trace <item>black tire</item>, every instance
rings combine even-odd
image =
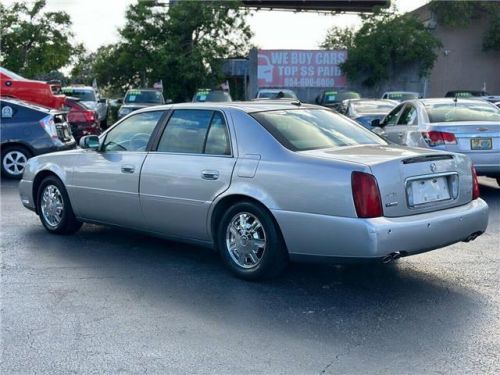
[[[276,223],[269,213],[262,207],[256,204],[249,202],[241,202],[232,206],[226,211],[221,220],[216,233],[216,245],[227,268],[240,278],[247,280],[257,280],[264,279],[276,276],[283,272],[288,263],[288,253],[280,231]],[[252,252],[252,256],[257,256],[261,250],[259,262],[252,266],[246,264],[243,266],[237,263],[235,252],[231,252],[226,241],[231,241],[231,239],[227,239],[230,227],[238,218],[240,214],[249,216],[250,223],[255,222],[254,218],[257,219],[260,229],[253,234],[245,234],[239,237],[240,244],[244,236],[244,247],[254,245],[254,239],[261,241],[262,236],[265,240],[265,246],[256,252]],[[248,256],[242,263],[253,261]]]
[[[496,181],[499,186],[500,186],[500,177],[496,177]]]
[[[21,179],[24,171],[24,166],[30,157],[32,156],[28,149],[22,146],[15,145],[13,146],[7,146],[4,148],[2,148],[1,157],[1,171],[2,175],[8,178],[15,179]]]
[[[47,176],[41,183],[38,189],[37,196],[37,209],[41,222],[48,232],[61,235],[72,234],[79,230],[82,225],[82,223],[75,218],[67,192],[61,180],[54,176]],[[62,203],[62,213],[56,216],[60,217],[60,219],[55,225],[50,223],[48,218],[46,217],[44,208],[42,206],[43,194],[45,193],[46,189],[51,187],[55,187],[59,193],[60,199]]]

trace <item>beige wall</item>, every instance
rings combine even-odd
[[[483,35],[487,28],[487,23],[485,18],[472,21],[469,27],[465,29],[457,28],[451,29],[438,25],[432,30],[433,34],[441,40],[443,47],[435,64],[428,81],[427,97],[443,96],[447,91],[461,89],[481,90],[485,82],[487,91],[491,94],[500,95],[500,52],[482,52],[482,43]],[[425,22],[433,21],[427,5],[414,12]]]

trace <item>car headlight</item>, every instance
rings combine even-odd
[[[118,112],[120,116],[123,116],[129,114],[132,110],[129,108],[120,108],[119,112]]]

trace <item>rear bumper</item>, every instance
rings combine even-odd
[[[288,249],[291,256],[308,256],[354,258],[382,258],[391,253],[398,251],[408,255],[414,254],[439,248],[464,240],[472,234],[485,231],[488,223],[488,206],[483,200],[477,199],[465,205],[431,213],[393,218],[383,217],[371,219],[350,218],[291,212],[277,210],[273,211],[284,237]]]

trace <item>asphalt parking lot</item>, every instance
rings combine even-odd
[[[34,213],[23,208],[18,197],[16,182],[3,180],[1,186],[1,337],[2,354],[0,372],[4,374],[48,373],[55,374],[85,373],[108,374],[134,373],[293,374],[347,374],[500,373],[500,190],[493,180],[481,178],[481,194],[491,207],[488,232],[470,244],[461,243],[436,251],[404,259],[390,265],[342,266],[326,265],[292,265],[284,277],[263,283],[248,283],[236,279],[226,272],[216,256],[209,250],[94,225],[85,225],[75,236],[63,237],[47,234]]]

